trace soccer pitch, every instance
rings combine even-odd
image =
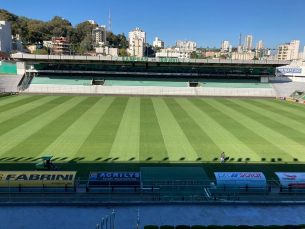
[[[0,166],[4,170],[11,170],[34,169],[34,164],[38,162],[40,157],[47,154],[54,155],[54,162],[64,169],[79,169],[82,175],[89,171],[105,169],[114,170],[135,170],[140,165],[162,166],[166,164],[170,166],[181,165],[204,165],[207,169],[213,166],[219,170],[227,170],[246,169],[256,169],[255,165],[260,165],[260,170],[273,168],[280,169],[296,167],[298,171],[303,171],[301,166],[305,159],[305,105],[278,100],[251,99],[174,98],[106,97],[71,96],[54,96],[20,95],[0,98]],[[219,165],[220,154],[224,151],[231,159],[224,165]]]

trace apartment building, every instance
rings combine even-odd
[[[289,43],[284,44],[279,46],[278,49],[278,60],[297,60],[298,58],[298,54],[300,41],[298,40],[294,40]]]

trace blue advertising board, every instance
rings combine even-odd
[[[302,73],[302,68],[277,68],[276,71],[276,73]]]

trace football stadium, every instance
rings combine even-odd
[[[276,67],[285,65],[287,61],[249,61],[155,58],[146,58],[62,56],[23,54],[11,54],[17,62],[2,62],[0,110],[0,157],[1,173],[0,193],[1,201],[19,202],[32,201],[43,201],[122,202],[128,201],[153,202],[231,202],[302,201],[304,196],[304,171],[305,107],[303,101],[286,98],[282,83],[274,84]],[[293,88],[292,92],[301,88]]]

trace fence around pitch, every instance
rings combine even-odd
[[[74,186],[67,186],[63,185],[59,187],[44,185],[42,180],[40,185],[27,185],[27,181],[18,182],[14,181],[0,181],[0,202],[54,202],[158,202],[162,203],[167,202],[216,202],[214,203],[224,202],[305,202],[305,190],[302,184],[294,186],[295,188],[282,187],[276,180],[268,180],[266,186],[253,188],[244,186],[240,187],[232,185],[228,186],[217,186],[215,181],[211,180],[203,181],[193,180],[195,181],[176,181],[172,180],[166,181],[142,181],[141,185],[111,185],[111,183],[105,186],[88,186],[88,179],[84,180],[76,180]]]
[[[129,86],[110,86],[80,85],[31,85],[22,92],[39,93],[64,93],[87,94],[101,94],[140,95],[157,95],[161,96],[164,95],[195,96],[223,96],[250,97],[276,97],[276,92],[271,88],[263,88],[259,89],[253,88],[201,88],[179,87],[157,87]]]

